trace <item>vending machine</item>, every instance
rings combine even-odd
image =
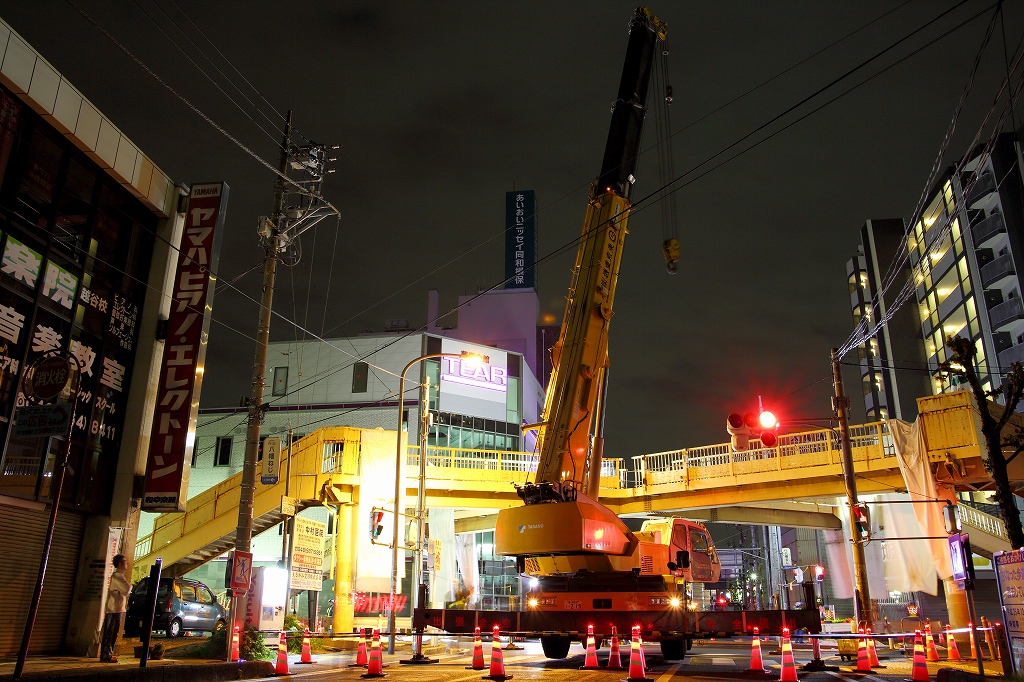
[[[268,646],[274,646],[278,644],[280,632],[283,628],[287,597],[288,573],[286,569],[270,567],[253,567],[250,587],[245,596],[245,626],[255,628],[265,633],[265,641]]]

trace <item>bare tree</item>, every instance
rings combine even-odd
[[[1004,436],[1003,431],[1024,395],[1024,366],[1018,362],[1011,365],[1002,385],[986,392],[982,387],[975,365],[976,348],[973,342],[960,336],[947,337],[946,344],[953,354],[944,362],[939,364],[939,374],[943,376],[953,375],[967,382],[976,400],[981,418],[981,428],[987,454],[985,461],[986,470],[992,477],[995,488],[995,498],[1011,544],[1014,549],[1024,547],[1024,531],[1008,477],[1007,465],[1024,450],[1024,430],[1018,427],[1011,435]],[[997,396],[1003,396],[1006,404],[1001,406],[989,400]],[[1012,449],[1008,456],[1004,453]]]

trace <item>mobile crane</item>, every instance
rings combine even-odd
[[[603,416],[608,378],[608,332],[631,204],[630,199],[639,153],[651,72],[667,26],[645,7],[638,7],[631,18],[628,46],[599,179],[592,187],[559,338],[552,350],[553,369],[546,393],[542,421],[536,426],[539,455],[535,481],[516,488],[523,505],[498,512],[495,534],[495,553],[516,558],[518,572],[532,579],[523,611],[469,611],[416,609],[415,627],[432,626],[452,632],[471,632],[476,626],[540,635],[545,656],[564,659],[572,642],[591,625],[607,638],[612,624],[623,634],[639,624],[645,640],[659,641],[665,658],[682,659],[693,638],[749,632],[756,626],[765,634],[780,634],[783,626],[820,632],[817,608],[797,611],[696,612],[688,599],[687,582],[718,582],[721,567],[710,535],[701,524],[679,518],[648,519],[637,533],[598,501],[603,445]]]

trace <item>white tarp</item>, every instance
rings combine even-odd
[[[395,473],[396,457],[396,431],[362,430],[360,456],[360,497],[358,509],[359,529],[357,545],[355,590],[369,593],[389,593],[392,570],[392,550],[387,546],[371,543],[369,527],[373,507],[389,510],[384,516],[384,529],[378,541],[391,545],[393,537]],[[402,457],[402,495],[399,505],[399,511],[404,511],[406,507],[404,493],[406,488],[405,481],[406,458]],[[404,577],[405,550],[400,548],[398,565],[399,581]],[[400,517],[399,543],[404,542],[404,519]]]
[[[834,530],[824,531],[833,591],[835,598],[854,598],[854,569],[852,544],[850,540],[852,534],[846,497],[836,499],[837,514],[843,525],[843,531]],[[865,545],[865,560],[868,579],[868,589],[872,596],[879,598],[886,594],[886,586],[883,551],[880,542],[870,542]],[[871,515],[872,538],[881,537],[878,515]],[[862,501],[869,501],[871,496],[858,498]]]
[[[888,590],[906,592],[919,591],[937,595],[937,575],[931,556],[927,540],[900,540],[885,542],[886,560],[885,564],[886,584]],[[921,505],[905,504],[880,504],[878,509],[884,516],[885,535],[890,538],[902,538],[921,537],[923,533],[914,508]],[[897,494],[888,494],[880,497],[886,502],[906,502],[906,496]]]
[[[903,552],[916,551],[929,553],[938,577],[944,579],[951,577],[952,573],[947,537],[942,516],[942,505],[937,500],[955,501],[955,495],[946,488],[939,489],[931,469],[920,418],[912,424],[894,419],[886,421],[892,438],[898,462],[911,500],[919,503],[910,505],[920,526],[919,537],[937,537],[933,540],[900,541],[900,544],[919,543],[916,550],[912,548],[904,549]],[[935,585],[924,591],[935,594]]]
[[[461,575],[463,587],[470,593],[466,600],[466,608],[473,608],[474,604],[478,603],[480,598],[479,589],[479,566],[477,557],[475,535],[471,533],[455,535],[456,557],[459,571]]]
[[[454,508],[429,508],[428,513],[430,539],[441,545],[440,558],[440,565],[434,568],[430,584],[430,608],[444,608],[446,602],[455,601],[459,583],[456,556],[454,524]]]

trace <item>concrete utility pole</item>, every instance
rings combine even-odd
[[[857,536],[857,520],[855,510],[858,504],[858,498],[849,428],[849,400],[844,393],[838,349],[834,348],[830,350],[835,390],[833,408],[838,417],[841,442],[842,464],[844,480],[849,507],[848,511],[853,547],[853,555],[855,574],[855,596],[854,600],[855,616],[858,626],[867,620],[866,626],[873,629],[872,612],[863,540]]]

